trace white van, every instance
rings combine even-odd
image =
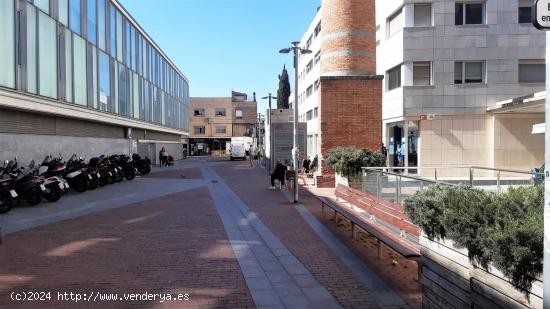
[[[239,158],[245,160],[246,160],[246,155],[245,144],[241,142],[232,142],[231,144],[230,155],[230,159],[232,160],[236,160],[234,159]]]

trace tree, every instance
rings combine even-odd
[[[290,86],[288,73],[285,66],[283,66],[283,68],[282,72],[279,76],[279,88],[277,94],[277,108],[280,109],[287,109],[289,108]]]

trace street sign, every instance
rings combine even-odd
[[[535,27],[539,29],[544,30],[550,29],[550,0],[536,0],[532,6],[531,14],[532,22]]]

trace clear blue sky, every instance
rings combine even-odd
[[[291,54],[279,54],[277,50],[290,46],[290,42],[301,38],[314,16],[321,0],[119,0],[122,4],[189,79],[191,96],[229,96],[231,90],[241,91],[251,94],[255,91],[259,100],[258,111],[264,114],[267,107],[267,100],[259,99],[271,92],[276,95],[278,84],[278,77],[285,63],[292,78],[293,72]]]

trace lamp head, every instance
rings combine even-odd
[[[300,50],[302,54],[311,54],[312,52],[311,50],[307,49],[302,49]]]
[[[283,48],[285,49],[281,49],[279,52],[279,53],[284,54],[286,54],[290,53],[291,49],[292,48]]]

